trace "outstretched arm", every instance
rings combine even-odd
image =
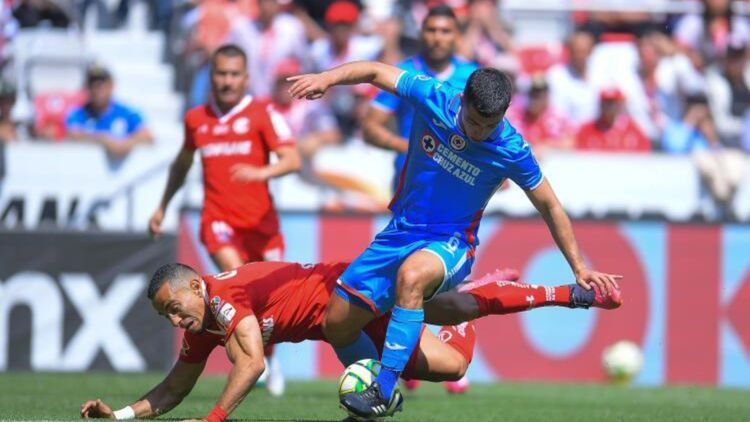
[[[263,357],[263,348],[262,335],[256,317],[251,315],[244,318],[238,323],[226,344],[226,349],[230,360],[233,364],[225,388],[211,413],[203,419],[213,421],[222,420],[238,406],[249,392],[265,369]]]
[[[289,92],[292,97],[298,99],[306,98],[312,100],[321,98],[330,87],[337,85],[349,85],[363,83],[369,83],[381,89],[396,94],[396,84],[400,76],[404,71],[397,67],[378,62],[366,61],[356,61],[341,65],[320,73],[299,75],[287,79],[294,82]]]
[[[193,163],[194,150],[186,149],[182,148],[179,152],[177,156],[170,167],[167,184],[160,202],[153,214],[149,222],[149,230],[152,236],[158,236],[161,232],[161,226],[167,206],[174,195],[185,182],[185,178]]]
[[[183,362],[178,360],[166,378],[159,384],[137,401],[119,411],[114,411],[100,399],[87,401],[82,404],[80,413],[82,418],[130,419],[135,418],[149,418],[158,416],[167,412],[177,406],[192,389],[204,368],[205,362],[196,364]]]

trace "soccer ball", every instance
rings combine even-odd
[[[338,389],[339,400],[349,393],[360,392],[364,390],[372,384],[381,370],[381,363],[373,359],[362,359],[352,364],[345,369],[339,380]],[[401,392],[397,384],[394,391],[393,408],[400,400]],[[388,409],[388,415],[392,414],[396,409]]]
[[[611,382],[618,384],[628,384],[638,374],[642,367],[643,363],[643,356],[639,346],[630,341],[622,340],[608,347],[603,351],[602,358],[603,369]]]

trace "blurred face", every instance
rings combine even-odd
[[[421,40],[424,55],[431,61],[438,62],[449,60],[455,51],[459,36],[459,31],[456,23],[452,18],[441,16],[434,16],[424,21],[421,31]]]
[[[9,118],[12,109],[15,103],[15,96],[8,96],[6,97],[0,97],[0,118]]]
[[[733,81],[742,81],[744,77],[744,70],[746,62],[745,57],[741,56],[742,57],[727,57],[725,60],[725,71],[728,78]]]
[[[241,56],[234,56],[234,57],[219,55],[214,60],[211,72],[211,78],[212,92],[215,100],[220,107],[224,108],[233,106],[240,102],[245,95],[248,79],[245,62]]]
[[[621,106],[620,101],[614,100],[603,100],[600,104],[600,115],[602,120],[609,123],[613,122],[620,112]]]
[[[705,7],[710,15],[715,16],[719,16],[726,15],[730,7],[730,0],[704,0]]]
[[[473,141],[480,142],[488,138],[498,126],[502,119],[504,114],[488,117],[483,116],[470,104],[463,100],[460,115],[460,125],[465,134]]]
[[[288,106],[292,102],[292,98],[289,94],[289,90],[292,86],[292,82],[285,81],[287,77],[293,75],[282,75],[277,78],[274,87],[273,94],[273,99],[276,104],[284,106]]]
[[[280,11],[280,7],[277,0],[258,0],[258,17],[262,20],[268,22],[272,20]]]
[[[152,305],[157,312],[162,316],[166,317],[174,327],[178,327],[184,329],[192,334],[199,334],[204,331],[206,307],[203,298],[200,281],[196,275],[196,279],[190,280],[187,286],[172,291],[169,283],[164,283],[157,292],[152,301]]]
[[[539,90],[537,91],[533,91],[529,93],[527,111],[534,115],[538,115],[542,113],[547,107],[549,100],[549,94],[547,90]]]
[[[345,47],[348,43],[353,34],[355,29],[355,25],[343,23],[338,23],[330,26],[329,29],[331,40],[335,46],[340,47]]]
[[[648,38],[644,38],[639,42],[638,47],[638,53],[641,66],[647,69],[655,69],[658,64],[660,57],[659,53],[655,44],[653,40]]]
[[[105,80],[94,80],[88,83],[87,88],[89,100],[93,107],[98,110],[103,110],[107,108],[110,102],[113,90],[113,83],[111,79]]]
[[[579,70],[584,70],[586,67],[588,59],[592,51],[594,44],[594,40],[591,35],[584,33],[579,33],[572,36],[568,45],[569,53],[569,63],[575,68]]]

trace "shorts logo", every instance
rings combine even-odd
[[[221,298],[218,296],[214,296],[210,301],[209,306],[212,313],[216,313],[219,309],[222,302]]]
[[[432,155],[436,149],[436,142],[434,138],[430,135],[424,135],[421,140],[421,145],[423,149],[428,155]]]
[[[453,134],[450,139],[450,144],[453,149],[457,151],[462,151],[466,148],[467,144],[467,141],[459,135]]]
[[[439,336],[439,341],[443,342],[441,343],[446,343],[448,342],[452,339],[453,335],[450,331],[440,331]]]
[[[211,228],[218,241],[221,243],[229,243],[234,235],[234,232],[231,226],[226,223],[222,221],[215,221],[211,223]]]
[[[221,308],[217,315],[217,319],[220,324],[226,327],[226,326],[230,325],[231,322],[236,313],[235,309],[230,303],[225,303]]]
[[[233,122],[232,127],[233,131],[237,134],[246,134],[249,130],[250,124],[250,120],[246,117],[239,117]]]
[[[423,74],[419,74],[415,76],[414,79],[422,81],[427,81],[433,78],[429,76]]]

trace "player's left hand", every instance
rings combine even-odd
[[[591,284],[595,284],[603,294],[608,295],[615,289],[620,289],[617,281],[623,277],[622,275],[617,275],[600,272],[584,268],[584,269],[576,273],[576,282],[581,286],[587,290],[591,290]]]
[[[80,413],[81,417],[86,419],[93,418],[99,418],[114,419],[114,414],[110,407],[104,403],[100,398],[96,400],[91,400],[87,401],[81,405]]]
[[[321,98],[332,84],[330,82],[326,72],[314,74],[306,74],[294,76],[287,78],[287,81],[293,82],[289,92],[292,97],[296,99],[300,99],[305,98],[309,100],[315,100]]]
[[[258,167],[248,164],[239,163],[232,166],[230,170],[231,172],[231,179],[232,181],[248,183],[251,182],[257,182],[266,181],[269,177],[267,170],[261,167]]]

